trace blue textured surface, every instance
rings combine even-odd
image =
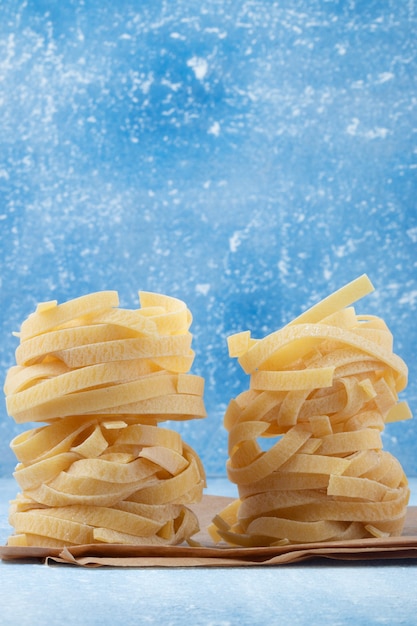
[[[378,290],[358,307],[361,311],[382,314],[394,334],[396,351],[409,363],[410,382],[404,397],[416,408],[417,207],[416,200],[417,21],[413,2],[380,1],[323,2],[250,0],[239,2],[181,0],[177,2],[92,0],[88,3],[3,0],[0,12],[0,294],[1,376],[13,362],[16,340],[11,335],[39,301],[53,299],[61,301],[95,290],[118,289],[123,306],[136,306],[138,289],[161,291],[184,299],[194,314],[194,345],[197,355],[193,371],[206,377],[207,420],[182,426],[183,437],[200,452],[209,474],[225,473],[226,436],[222,426],[223,412],[230,398],[247,386],[247,380],[227,354],[226,335],[249,328],[256,337],[271,332],[321,298],[366,271]],[[408,474],[417,475],[416,421],[387,427],[383,444],[399,458]],[[0,475],[9,476],[15,462],[7,444],[18,431],[2,405],[0,419]]]

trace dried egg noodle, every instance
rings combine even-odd
[[[9,546],[58,547],[90,543],[117,543],[137,545],[170,545],[188,541],[200,529],[196,515],[186,506],[201,499],[205,481],[204,468],[195,451],[185,443],[177,432],[160,426],[161,421],[205,418],[204,379],[189,373],[194,357],[190,327],[193,318],[185,303],[173,297],[147,292],[139,292],[140,306],[137,310],[120,309],[117,291],[92,293],[59,305],[55,301],[43,302],[21,325],[15,365],[9,369],[4,386],[7,410],[17,423],[39,423],[39,427],[26,430],[10,443],[18,462],[14,476],[22,491],[11,504],[9,520],[15,531],[8,541]]]
[[[229,355],[236,358],[250,378],[249,389],[230,401],[224,417],[224,424],[228,432],[228,477],[238,488],[239,498],[214,518],[209,530],[214,542],[225,541],[233,545],[255,546],[401,535],[409,496],[408,482],[399,461],[383,449],[381,434],[387,422],[411,418],[407,403],[399,401],[398,394],[407,385],[407,367],[393,351],[393,338],[384,321],[376,316],[356,315],[353,303],[374,290],[369,280],[364,274],[316,305],[283,328],[259,340],[253,339],[247,330],[228,338]],[[259,440],[269,438],[272,443],[266,450]]]

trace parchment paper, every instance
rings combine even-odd
[[[109,566],[114,567],[209,567],[274,566],[294,563],[320,557],[343,560],[402,559],[417,559],[417,507],[409,507],[402,536],[383,539],[370,539],[300,544],[275,547],[248,548],[232,547],[225,544],[214,545],[206,530],[214,515],[224,508],[233,499],[220,496],[204,496],[202,502],[191,507],[199,516],[201,531],[193,538],[201,544],[197,548],[186,545],[176,546],[140,546],[97,544],[55,549],[11,547],[0,547],[0,556],[2,560],[27,562],[27,560],[38,560],[46,564],[60,563],[91,567]]]

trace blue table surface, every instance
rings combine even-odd
[[[357,624],[416,624],[417,598],[413,590],[413,583],[416,579],[417,565],[416,560],[370,561],[353,562],[343,561],[316,560],[303,563],[276,567],[220,568],[86,568],[62,565],[49,566],[31,562],[0,562],[0,622],[3,626],[16,625],[59,624],[88,626],[98,624],[191,624],[195,625],[270,624]],[[0,479],[0,541],[5,542],[10,531],[7,520],[8,503],[16,494],[16,485],[12,479]],[[208,480],[207,494],[234,495],[234,487],[222,477]],[[411,479],[411,505],[417,505],[417,479]]]

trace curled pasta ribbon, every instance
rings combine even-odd
[[[53,546],[101,542],[165,544],[186,542],[199,530],[198,521],[187,505],[201,500],[205,479],[204,469],[198,456],[175,431],[158,426],[161,422],[186,420],[205,417],[203,378],[189,373],[194,357],[190,327],[192,316],[184,302],[168,296],[139,291],[141,308],[135,310],[119,309],[117,292],[98,292],[59,305],[54,301],[41,303],[21,326],[20,343],[16,351],[16,365],[9,369],[4,386],[7,410],[17,423],[42,422],[47,424],[20,434],[10,444],[19,462],[14,475],[22,491],[11,507],[10,521],[16,531],[9,539],[9,545],[28,545]]]
[[[79,369],[71,371],[41,382],[35,386],[9,396],[6,402],[8,411],[14,414],[14,418],[17,423],[44,421],[71,415],[81,415],[98,414],[102,415],[131,413],[155,415],[160,415],[165,421],[168,414],[172,420],[177,416],[204,417],[205,411],[202,396],[203,378],[185,374],[188,385],[183,384],[183,392],[178,391],[179,376],[167,372],[139,375],[135,362],[128,361],[119,363],[103,364],[92,367],[89,373]],[[145,402],[150,400],[155,400],[150,405]]]
[[[179,420],[206,417],[203,399],[204,383],[203,378],[188,374],[195,355],[191,348],[192,336],[189,330],[192,319],[191,313],[183,302],[173,297],[147,292],[138,292],[142,308],[131,310],[118,308],[118,293],[110,291],[90,294],[59,305],[54,301],[40,304],[21,326],[20,343],[16,351],[16,364],[8,371],[4,386],[7,410],[17,423],[44,422],[73,415],[86,416],[91,414],[105,416],[117,414],[137,415],[140,421],[157,422],[169,419]]]
[[[16,529],[15,535],[9,538],[8,545],[21,546],[61,547],[80,544],[111,543],[137,545],[170,545],[182,543],[198,531],[198,521],[194,513],[184,505],[166,505],[146,507],[137,503],[125,501],[111,508],[91,505],[73,505],[70,510],[66,507],[44,508],[28,508],[27,504],[15,500],[10,515],[10,522]]]
[[[17,456],[25,461],[18,464],[14,476],[24,494],[14,501],[9,521],[15,528],[15,534],[26,536],[12,539],[8,544],[55,546],[57,541],[68,540],[68,544],[80,542],[81,538],[91,543],[99,541],[117,541],[123,543],[164,543],[187,540],[186,529],[198,530],[197,520],[185,504],[200,501],[205,483],[204,470],[197,455],[175,431],[155,426],[132,423],[94,421],[79,423],[72,417],[20,434],[11,445]],[[146,515],[137,512],[146,510]]]
[[[372,286],[367,276],[362,276],[316,305],[285,327],[260,340],[252,339],[249,332],[238,333],[228,339],[229,355],[235,357],[250,376],[249,389],[230,401],[224,417],[224,424],[228,432],[228,477],[238,486],[239,498],[214,518],[209,530],[214,540],[247,546],[401,535],[409,496],[408,481],[398,460],[383,449],[381,434],[388,422],[412,417],[408,405],[397,397],[407,383],[407,366],[393,351],[392,335],[383,320],[375,316],[356,315],[353,303],[371,291]]]

